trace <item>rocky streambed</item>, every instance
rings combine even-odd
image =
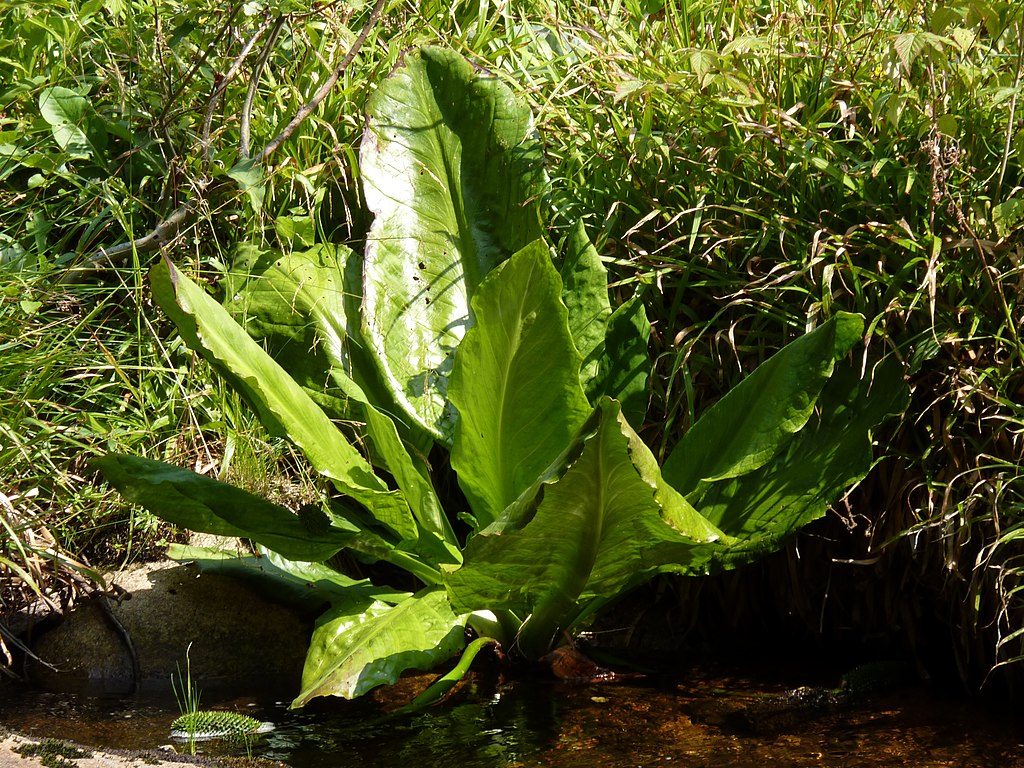
[[[689,670],[607,684],[572,684],[538,676],[507,680],[486,675],[471,678],[445,704],[404,718],[388,715],[426,686],[426,677],[411,678],[356,701],[327,700],[297,712],[286,708],[297,688],[309,632],[309,618],[270,600],[259,587],[168,562],[134,569],[113,579],[122,598],[83,604],[60,626],[35,639],[34,651],[55,670],[37,661],[28,668],[33,687],[0,689],[0,722],[13,730],[0,731],[0,768],[40,765],[85,768],[181,764],[284,765],[294,768],[333,768],[340,763],[379,768],[457,764],[462,768],[520,768],[527,765],[570,768],[685,765],[689,768],[762,768],[766,765],[860,768],[1024,768],[1024,726],[1012,711],[971,703],[918,680],[854,697],[842,695],[838,670],[824,672],[807,659],[764,660],[737,668],[721,663],[693,663]],[[188,755],[171,743],[169,723],[179,714],[169,684],[185,663],[186,651],[193,679],[203,692],[203,706],[239,711],[276,724],[275,730],[244,751],[203,747],[200,756]],[[808,698],[805,683],[832,695]],[[66,739],[84,746],[79,751],[48,739]]]

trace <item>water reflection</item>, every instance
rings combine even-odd
[[[918,685],[848,705],[798,711],[761,719],[763,696],[783,690],[736,677],[706,677],[676,687],[572,686],[525,680],[493,690],[466,690],[458,700],[411,717],[388,717],[380,703],[328,701],[298,712],[288,711],[284,702],[218,702],[219,707],[236,709],[277,724],[277,730],[255,746],[255,753],[297,768],[318,768],[346,764],[380,768],[517,768],[529,766],[626,768],[640,766],[684,766],[694,768],[764,768],[769,765],[850,768],[1011,768],[1024,765],[1024,724],[1010,713],[973,706]],[[35,736],[60,736],[94,746],[138,748],[167,744],[169,722],[178,714],[173,702],[26,693],[0,701],[0,722]]]

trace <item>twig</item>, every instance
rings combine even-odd
[[[141,667],[138,654],[130,633],[114,612],[106,595],[98,592],[98,598],[97,602],[105,619],[118,636],[128,654],[132,669],[133,693],[137,692],[141,679]]]
[[[165,126],[170,108],[189,84],[197,71],[204,65],[217,44],[230,28],[235,17],[244,5],[240,1],[231,10],[218,35],[197,58],[190,69],[181,79],[177,87],[165,101],[165,106],[156,121],[158,125]]]
[[[326,97],[355,57],[379,18],[386,0],[377,0],[371,13],[358,36],[344,58],[328,79],[307,104],[301,108],[292,120],[279,135],[268,144],[256,158],[256,162],[262,163],[285,142]]]
[[[1018,50],[1018,60],[1010,103],[1009,116],[1002,160],[1000,166],[1000,171],[992,199],[996,202],[1001,201],[1002,188],[1011,152],[1014,127],[1017,123],[1015,119],[1017,100],[1022,73],[1022,62],[1024,62],[1024,47]]]
[[[87,273],[101,267],[103,263],[114,265],[131,253],[148,252],[160,248],[170,242],[191,219],[202,203],[202,194],[209,188],[209,180],[200,183],[196,194],[174,210],[169,216],[157,224],[152,231],[142,237],[107,248],[102,248],[65,273],[59,282],[63,284],[76,282]],[[270,142],[256,157],[253,162],[263,164],[285,142],[326,97],[354,59],[380,17],[385,0],[377,0],[361,31],[340,64],[307,104],[302,107],[281,133]],[[222,93],[218,89],[211,99],[212,103]]]
[[[270,25],[270,22],[265,20],[257,29],[236,58],[227,72],[219,81],[209,99],[202,129],[201,140],[202,155],[204,162],[209,163],[210,139],[210,132],[214,113],[217,105],[228,86],[237,76],[245,60],[256,43]],[[260,58],[265,58],[273,41],[272,37]]]
[[[278,17],[276,21],[265,46],[254,66],[240,118],[240,139],[239,154],[242,159],[248,159],[250,155],[250,144],[251,110],[266,63],[287,18],[283,15]]]
[[[160,222],[145,236],[107,248],[103,248],[66,272],[59,281],[60,284],[72,284],[77,282],[87,273],[107,265],[113,266],[133,252],[142,253],[157,250],[174,239],[182,227],[188,223],[201,203],[201,198],[193,197],[178,207],[166,218]]]

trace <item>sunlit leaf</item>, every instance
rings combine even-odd
[[[298,446],[318,471],[333,481],[339,490],[353,497],[382,516],[402,514],[401,509],[405,502],[375,475],[371,466],[286,371],[267,354],[219,304],[166,260],[161,260],[151,271],[154,298],[173,321],[188,344],[212,363],[255,409],[265,427],[273,434],[288,438]]]
[[[243,249],[238,265],[247,272],[246,278],[229,282],[232,295],[227,307],[243,322],[249,333],[267,346],[270,353],[303,387],[308,394],[336,418],[353,419],[364,422],[374,460],[394,477],[420,528],[410,518],[392,517],[393,527],[413,550],[428,552],[441,562],[458,562],[455,538],[430,484],[422,455],[430,450],[419,438],[418,430],[403,429],[385,411],[395,411],[392,400],[369,357],[362,340],[359,317],[360,296],[359,261],[345,246],[326,245],[289,253]],[[403,440],[408,437],[416,448],[412,452]]]
[[[380,685],[394,683],[402,672],[411,669],[428,669],[456,655],[464,645],[464,617],[458,617],[452,611],[444,590],[435,588],[422,591],[396,605],[360,598],[333,608],[320,618],[314,631],[303,672],[301,692],[292,703],[292,707],[300,707],[321,696],[355,698]]]
[[[368,579],[353,579],[322,563],[290,560],[273,551],[261,546],[254,555],[244,555],[233,549],[222,549],[175,544],[171,544],[168,550],[168,557],[180,562],[192,562],[203,572],[221,574],[254,582],[259,585],[261,592],[290,605],[300,606],[311,610],[321,609],[327,605],[349,602],[358,597],[396,604],[409,597],[409,593],[375,585]]]
[[[446,444],[453,438],[455,415],[446,398],[454,351],[473,321],[469,303],[480,281],[494,266],[541,235],[539,198],[544,180],[540,143],[535,139],[530,111],[497,79],[476,73],[458,53],[435,48],[427,48],[408,54],[403,65],[376,90],[367,107],[369,118],[359,156],[366,203],[376,217],[367,238],[364,274],[364,318],[368,342],[400,407]]]
[[[580,359],[568,329],[567,310],[561,300],[561,283],[546,246],[538,240],[497,268],[482,285],[472,304],[478,323],[468,332],[459,349],[451,382],[451,398],[460,416],[452,453],[452,463],[480,528],[487,526],[538,477],[568,444],[590,410],[579,379]]]
[[[356,528],[342,529],[326,526],[314,531],[291,511],[239,488],[166,463],[136,456],[109,454],[92,460],[91,464],[128,500],[141,505],[154,514],[180,527],[199,532],[252,539],[290,559],[312,561],[326,560],[343,548],[357,533]]]

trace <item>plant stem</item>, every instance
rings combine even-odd
[[[501,646],[496,639],[488,637],[480,637],[468,644],[455,667],[437,680],[411,702],[398,710],[396,714],[407,714],[415,712],[437,702],[446,694],[465,676],[477,654],[487,645]]]

